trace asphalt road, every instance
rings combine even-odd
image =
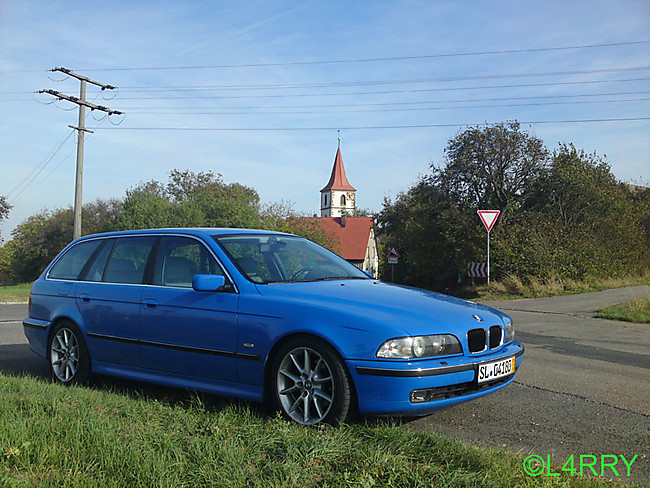
[[[505,311],[513,317],[516,325],[516,338],[526,345],[525,359],[514,384],[492,395],[447,409],[430,416],[406,422],[405,427],[413,430],[436,432],[482,445],[539,455],[546,460],[548,455],[557,465],[561,465],[573,454],[578,467],[579,455],[624,455],[628,461],[638,455],[630,469],[630,480],[650,484],[650,325],[638,325],[592,318],[593,311],[604,306],[650,295],[650,286],[639,286],[592,293],[530,300],[488,302],[493,306]],[[21,321],[26,313],[26,304],[0,304],[0,371],[6,374],[29,374],[41,377],[49,375],[46,363],[29,351],[22,331]],[[619,458],[620,473],[626,475],[626,470]]]
[[[642,483],[650,483],[650,324],[642,325],[593,318],[594,311],[605,306],[650,295],[650,286],[639,286],[585,294],[526,300],[488,302],[512,316],[516,326],[516,338],[526,346],[524,361],[515,383],[496,393],[408,423],[408,429],[432,431],[483,445],[538,455],[546,460],[548,456],[561,467],[572,453],[578,466],[578,455],[595,455],[600,462],[600,455],[624,455],[628,460],[638,455],[631,468],[631,480]]]

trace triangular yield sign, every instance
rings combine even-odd
[[[490,232],[500,213],[500,210],[478,210],[477,212],[488,232]]]

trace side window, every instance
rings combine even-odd
[[[73,280],[77,280],[87,261],[102,242],[101,240],[82,241],[69,249],[55,264],[51,269],[48,275],[49,279]]]
[[[154,284],[158,285],[188,288],[192,288],[192,279],[195,274],[207,274],[224,275],[223,271],[217,262],[204,245],[194,239],[183,237],[165,237],[162,241],[158,254],[154,275]]]
[[[102,281],[108,258],[109,257],[115,243],[116,239],[109,239],[101,250],[100,250],[91,266],[89,268],[86,274],[85,281],[98,282]]]
[[[154,243],[156,239],[154,236],[140,236],[136,237],[123,237],[119,238],[108,261],[104,273],[102,282],[119,283],[125,283],[138,284],[142,283],[145,268]]]
[[[282,278],[277,270],[273,274],[273,261],[268,252],[262,253],[261,248],[266,245],[256,238],[245,238],[243,239],[226,239],[220,242],[237,266],[249,280],[255,283],[267,283],[271,281],[281,280]]]

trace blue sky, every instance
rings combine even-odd
[[[88,101],[126,112],[124,118],[101,119],[101,113],[87,113],[87,127],[98,129],[85,140],[84,201],[123,196],[127,189],[145,180],[166,181],[170,169],[220,172],[226,182],[237,182],[256,188],[263,202],[292,201],[299,212],[317,213],[320,189],[327,183],[337,145],[337,128],[341,128],[343,158],[360,207],[380,210],[384,199],[405,190],[434,163],[443,162],[445,143],[467,124],[518,120],[552,149],[564,141],[606,157],[615,175],[623,181],[646,183],[650,180],[650,42],[650,18],[648,1],[450,1],[373,2],[317,1],[95,2],[0,0],[0,191],[15,207],[0,229],[5,240],[16,225],[35,212],[72,205],[74,191],[75,137],[68,125],[77,125],[77,106],[33,93],[48,88],[78,97],[79,82],[48,70],[59,65],[120,89],[110,93],[88,86]],[[560,120],[645,119],[624,121],[567,123]],[[634,42],[626,45],[547,50],[557,48]],[[525,52],[457,55],[516,50]]]

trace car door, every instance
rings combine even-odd
[[[85,277],[78,284],[76,291],[77,302],[80,309],[94,365],[110,369],[116,365],[135,367],[140,367],[139,335],[141,299],[143,278],[156,240],[156,236],[126,236],[115,239],[108,239],[90,267],[84,271]]]
[[[231,286],[230,291],[200,292],[192,290],[192,277],[196,274],[213,274],[224,275],[223,269],[203,242],[196,238],[183,236],[164,236],[160,244],[154,269],[152,286],[147,286],[142,297],[140,340],[142,364],[144,368],[195,377],[232,381],[236,380],[236,365],[237,313],[238,295]]]

